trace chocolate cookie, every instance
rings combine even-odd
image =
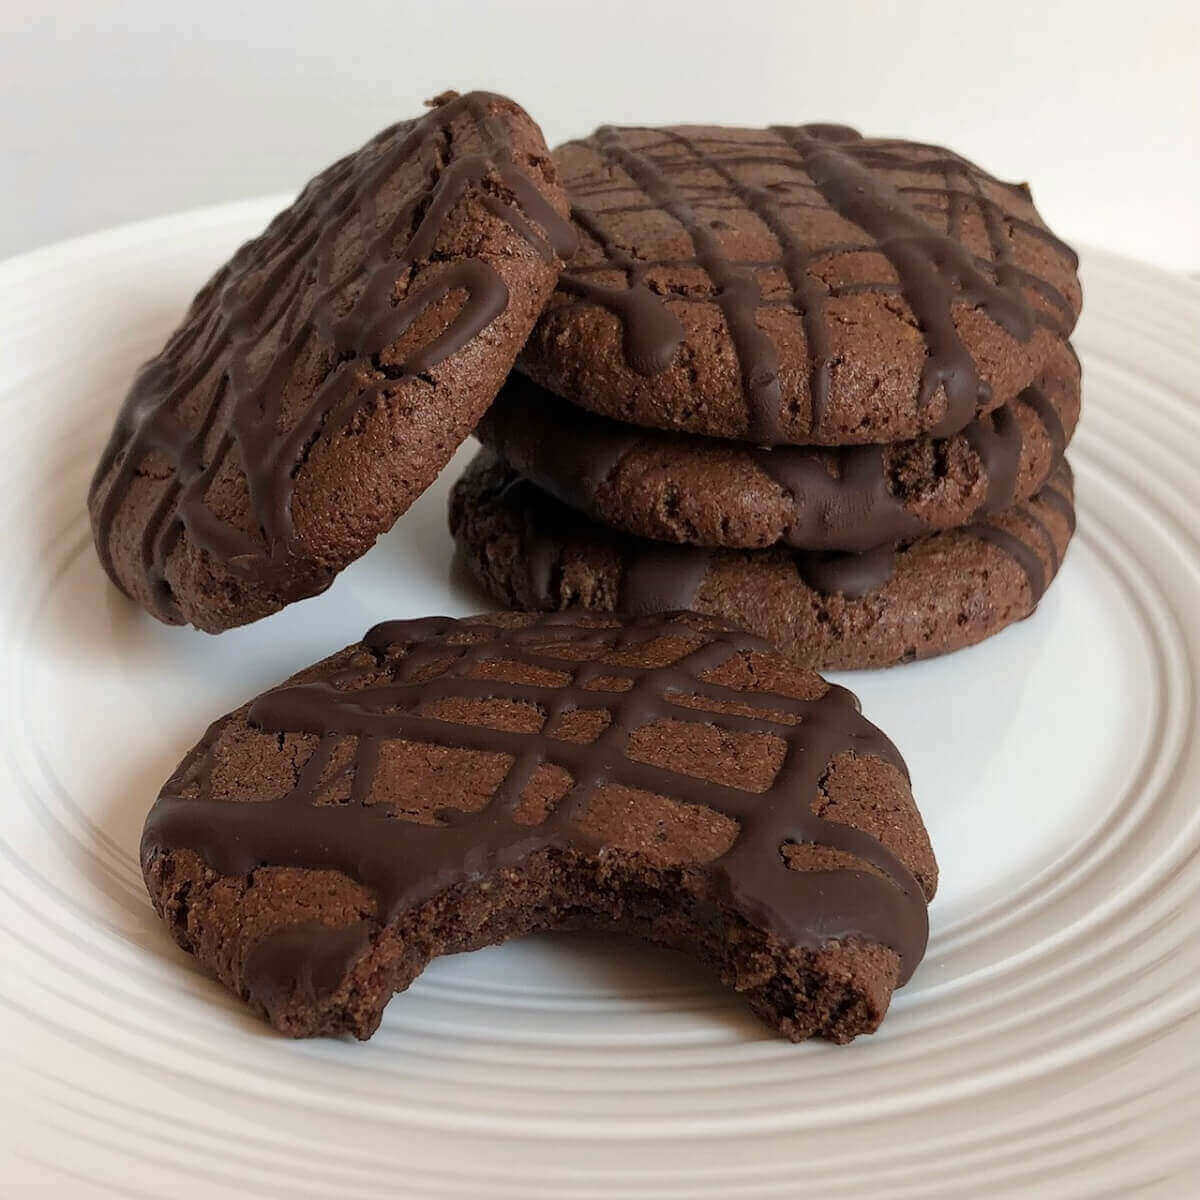
[[[454,488],[450,506],[450,526],[476,576],[494,599],[511,607],[546,610],[580,608],[636,614],[687,608],[732,620],[771,640],[798,663],[819,669],[880,667],[945,653],[980,641],[1032,612],[1059,566],[1074,528],[1072,476],[1065,460],[1037,496],[973,524],[912,543],[855,554],[791,551],[782,547],[759,550],[706,549],[655,542],[619,534],[584,517],[515,474],[488,451],[482,451]]]
[[[851,694],[801,670],[762,641],[694,613],[627,621],[602,616],[505,613],[459,621],[443,618],[390,623],[215,723],[169,780],[148,817],[142,843],[142,867],[154,904],[182,946],[286,1034],[373,1033],[390,996],[408,985],[431,958],[543,929],[594,927],[623,930],[687,951],[714,967],[764,1018],[793,1040],[819,1034],[841,1042],[874,1029],[923,954],[936,867],[902,762],[892,743],[862,717]]]
[[[867,139],[844,126],[808,125],[750,129],[703,126],[656,129],[606,127],[554,151],[584,240],[520,359],[523,369],[546,388],[598,413],[642,425],[773,444],[862,444],[958,433],[978,415],[1007,403],[1038,377],[1054,345],[1070,335],[1081,304],[1076,257],[1041,221],[1025,185],[1000,182],[960,156],[938,147],[889,139]]]
[[[538,127],[520,107],[498,95],[447,93],[426,116],[391,127],[316,177],[261,236],[243,246],[197,295],[183,323],[135,379],[95,475],[88,503],[100,559],[116,585],[162,620],[215,632],[256,619],[326,588],[341,569],[368,549],[436,476],[495,395],[553,286],[563,256],[575,246],[563,192]]]
[[[560,400],[519,373],[514,373],[476,430],[477,436],[515,471],[565,503],[613,527],[648,538],[699,545],[761,548],[781,543],[796,549],[858,551],[963,525],[978,516],[998,512],[1036,493],[1059,463],[1079,416],[1079,365],[1067,343],[1058,344],[1040,378],[1008,405],[976,419],[962,434],[947,440],[920,439],[883,446],[754,448],[741,443],[644,429],[596,416]]]

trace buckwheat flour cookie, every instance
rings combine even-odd
[[[474,573],[494,600],[512,607],[547,611],[578,608],[638,614],[686,607],[733,621],[770,640],[793,659],[811,668],[877,668],[941,654],[981,641],[1031,613],[1057,572],[1074,527],[1073,480],[1065,460],[1039,493],[1005,511],[913,543],[854,554],[794,551],[779,547],[762,550],[705,549],[643,540],[601,526],[539,490],[484,450],[453,489],[450,508],[450,527]]]
[[[407,986],[431,958],[543,929],[614,928],[687,951],[712,967],[767,1021],[793,1040],[819,1034],[840,1042],[874,1029],[923,954],[937,869],[901,758],[887,738],[861,716],[853,695],[801,670],[761,640],[694,613],[627,621],[605,616],[504,613],[459,621],[443,618],[390,623],[215,723],[166,784],[144,826],[141,863],[153,902],[180,945],[286,1034],[372,1034],[391,995]]]
[[[560,500],[603,523],[646,538],[705,546],[764,547],[781,544],[797,549],[859,551],[961,525],[1011,506],[1037,492],[1060,462],[1080,412],[1079,365],[1067,343],[1057,345],[1039,379],[1008,405],[976,419],[961,434],[946,440],[920,439],[880,446],[756,448],[743,443],[640,428],[591,414],[550,394],[519,373],[514,373],[476,430],[477,436],[515,471]]]
[[[564,255],[575,246],[564,195],[539,129],[520,107],[499,95],[447,93],[425,116],[393,126],[316,177],[260,237],[244,245],[198,294],[182,324],[135,380],[95,474],[89,504],[100,561],[116,585],[165,622],[218,631],[251,621],[326,588],[341,569],[368,549],[433,479],[491,402],[552,288]]]
[[[864,137],[844,126],[808,125],[753,129],[694,126],[657,129],[608,127],[554,151],[583,242],[522,355],[522,368],[544,387],[593,411],[632,423],[758,443],[847,445],[956,434],[979,415],[1009,402],[1039,375],[1053,347],[1071,333],[1081,304],[1076,255],[1045,227],[1024,184],[1002,183],[952,151],[914,142]]]

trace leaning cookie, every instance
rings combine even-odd
[[[942,654],[979,642],[1030,614],[1055,576],[1074,529],[1073,482],[1066,460],[1036,496],[992,517],[912,543],[858,554],[791,551],[782,547],[760,550],[706,549],[655,542],[619,534],[584,517],[515,474],[488,451],[482,451],[455,486],[450,502],[450,527],[474,573],[494,600],[515,607],[548,610],[577,608],[638,613],[687,608],[729,619],[767,638],[805,667],[835,669],[881,667]]]
[[[1055,345],[1070,336],[1082,303],[1075,256],[1043,223],[1024,184],[1003,183],[953,151],[921,143],[863,136],[842,125],[800,125],[756,129],[704,126],[604,128],[554,150],[582,245],[520,357],[524,371],[550,391],[597,413],[639,425],[749,441],[755,445],[867,444],[958,433],[974,418],[1008,402],[1038,377]]]
[[[1007,508],[1037,492],[1056,468],[1073,433],[1080,411],[1080,367],[1068,343],[1056,345],[1039,380],[1007,405],[977,419],[960,434],[946,440],[920,439],[877,446],[756,448],[742,443],[646,429],[593,415],[554,396],[515,371],[476,430],[477,436],[515,471],[555,497],[607,525],[646,538],[697,545],[760,548],[781,544],[797,549],[859,551],[956,527]]]
[[[327,587],[342,568],[370,548],[435,477],[496,394],[551,290],[575,236],[564,218],[567,203],[538,127],[518,105],[497,95],[447,93],[426,116],[391,127],[311,181],[298,198],[208,282],[163,350],[136,377],[95,474],[89,504],[97,553],[114,583],[163,621],[216,632],[257,619]]]
[[[899,754],[885,736],[860,715],[853,695],[801,670],[762,640],[695,613],[632,620],[587,613],[542,615],[510,613],[459,620],[441,618],[390,623],[215,723],[164,787],[145,824],[141,862],[151,897],[178,943],[279,1029],[292,1035],[374,1032],[391,994],[406,987],[430,959],[542,929],[613,928],[688,951],[710,966],[767,1021],[793,1040],[819,1034],[840,1042],[874,1029],[923,954],[937,869]]]

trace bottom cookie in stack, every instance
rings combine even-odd
[[[478,455],[452,490],[450,528],[478,579],[493,598],[509,607],[550,611],[574,608],[635,613],[688,609],[724,618],[767,638],[804,666],[833,669],[881,667],[946,653],[979,642],[1032,613],[1058,570],[1074,529],[1073,477],[1064,459],[1034,496],[958,528],[856,554],[794,550],[782,545],[761,549],[707,548],[646,540],[602,525],[543,492],[486,449]]]

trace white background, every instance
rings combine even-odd
[[[604,123],[840,121],[872,133],[907,135],[951,145],[999,175],[1030,180],[1047,221],[1061,234],[1183,270],[1200,271],[1200,5],[1194,0],[1040,0],[851,0],[715,3],[704,0],[509,0],[508,4],[434,0],[323,4],[244,0],[31,3],[0,0],[0,256],[135,218],[296,187],[319,168],[446,87],[484,87],[509,93],[536,115],[552,143]]]

